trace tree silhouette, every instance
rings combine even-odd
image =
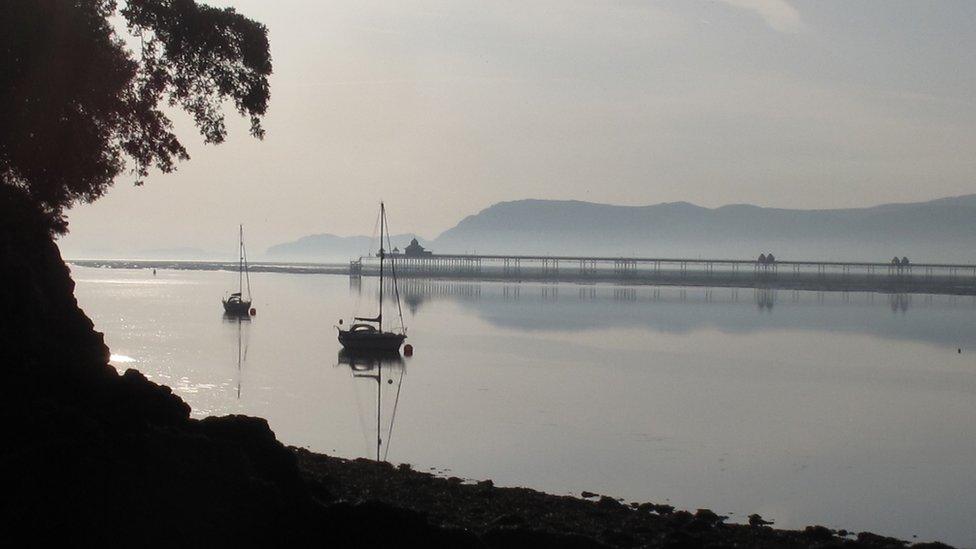
[[[174,133],[172,122],[162,110],[165,106],[178,107],[189,113],[207,143],[221,143],[226,136],[223,109],[225,102],[250,119],[250,133],[260,139],[264,133],[260,122],[269,101],[268,77],[272,71],[266,27],[229,9],[218,9],[187,0],[61,0],[0,0],[0,189],[3,200],[31,203],[44,215],[49,231],[56,234],[68,230],[63,212],[74,203],[94,201],[104,194],[118,176],[128,169],[138,186],[153,167],[166,174],[189,155]],[[113,24],[124,25],[137,44],[130,50]]]

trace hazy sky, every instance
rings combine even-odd
[[[825,0],[513,1],[234,0],[209,3],[233,6],[268,25],[275,71],[264,142],[248,137],[245,122],[233,118],[227,143],[205,147],[186,117],[174,117],[192,158],[171,175],[152,175],[140,189],[124,177],[98,204],[77,206],[70,216],[72,234],[63,243],[67,255],[110,249],[127,251],[188,246],[235,253],[236,225],[243,222],[253,251],[310,233],[371,234],[379,199],[387,201],[394,231],[413,231],[431,237],[494,202],[524,198],[574,199],[636,205],[683,200],[710,207],[739,202],[798,208],[844,207],[976,193],[976,1]]]

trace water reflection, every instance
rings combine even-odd
[[[491,282],[408,279],[401,282],[401,294],[411,314],[440,301],[453,303],[471,311],[494,326],[521,331],[569,331],[596,330],[620,327],[641,327],[665,333],[684,333],[711,327],[727,333],[757,332],[771,329],[862,333],[886,338],[955,346],[976,344],[976,334],[969,328],[972,313],[976,308],[976,297],[920,294],[882,294],[870,292],[833,292],[759,288],[628,286],[605,284],[572,285],[568,284]],[[375,284],[375,280],[363,279],[361,285]],[[358,285],[353,292],[367,291]]]
[[[765,288],[755,290],[755,301],[758,309],[761,311],[771,312],[776,301],[777,291],[773,289]]]
[[[911,305],[911,294],[889,294],[888,299],[892,312],[906,313]]]
[[[224,324],[229,324],[236,325],[237,346],[236,350],[237,370],[237,382],[236,395],[239,400],[241,396],[242,378],[243,370],[246,363],[249,339],[248,334],[251,320],[250,316],[229,314],[225,313],[223,317]]]
[[[358,381],[371,381],[376,383],[375,400],[375,452],[367,451],[371,455],[375,455],[376,461],[386,461],[388,457],[404,375],[406,371],[406,364],[399,352],[384,352],[354,351],[343,349],[338,352],[336,367],[348,367],[353,378]],[[365,437],[367,428],[364,418],[365,414],[357,392],[357,405]],[[387,405],[392,397],[392,408],[387,412],[389,417],[385,419],[383,407],[385,393]],[[384,430],[384,422],[387,426]]]
[[[856,304],[874,304],[876,295],[885,296],[894,309],[903,312],[911,306],[913,294],[880,294],[873,292],[823,291],[795,290],[768,288],[747,289],[723,287],[691,287],[589,285],[579,285],[576,295],[578,302],[609,299],[619,302],[680,302],[735,303],[751,302],[763,310],[771,309],[781,295],[786,295],[791,303],[821,303],[838,302]],[[560,301],[573,294],[563,292],[569,284],[542,283],[506,283],[409,279],[400,282],[400,292],[410,305],[411,312],[415,313],[426,303],[441,298],[449,298],[460,301],[474,301],[499,298],[515,302],[526,298],[547,301]],[[976,296],[939,295],[925,294],[918,296],[927,306],[941,301],[947,304],[976,306]],[[358,295],[363,292],[361,279],[350,277],[350,291]],[[751,292],[751,297],[744,300],[741,296],[745,292]],[[496,286],[499,291],[493,291],[489,286]]]
[[[402,359],[341,354],[329,321],[355,308],[358,290],[366,301],[375,295],[377,279],[364,276],[356,286],[343,277],[259,275],[275,302],[252,320],[217,320],[212,298],[224,290],[224,274],[199,271],[166,274],[181,284],[124,285],[95,282],[106,277],[99,269],[78,269],[78,298],[116,353],[128,355],[145,375],[168,385],[193,407],[195,417],[241,413],[266,417],[281,441],[348,458],[365,456],[421,466],[450,465],[457,475],[560,492],[592,490],[642,501],[667,499],[680,508],[712,507],[742,516],[757,512],[791,528],[814,523],[973,545],[971,509],[976,508],[976,421],[976,377],[972,349],[976,349],[976,301],[971,297],[777,290],[765,294],[750,288],[688,288],[601,284],[552,284],[460,281],[400,281],[419,311],[411,321],[411,341],[421,352],[410,366],[409,387],[403,387]],[[233,387],[238,348],[250,389],[237,400]],[[145,280],[146,272],[113,272],[113,277]],[[245,354],[248,335],[255,343]]]

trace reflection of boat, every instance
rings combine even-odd
[[[376,382],[376,452],[375,457],[377,461],[386,460],[391,440],[405,367],[405,362],[398,351],[355,351],[348,349],[343,349],[338,352],[338,365],[348,366],[356,379],[369,379]],[[386,436],[386,444],[383,443],[382,422],[382,391],[385,379],[387,385],[393,385],[395,373],[396,380],[396,390],[393,407]],[[387,375],[384,379],[384,369]]]
[[[243,371],[243,367],[246,362],[247,352],[248,348],[244,325],[244,320],[250,320],[249,317],[238,315],[236,319],[238,327],[237,356],[238,383],[237,384],[237,398],[240,399],[241,393],[241,383]]]
[[[249,282],[249,278],[245,247],[243,241],[243,229],[240,225],[239,252],[239,287],[238,292],[232,293],[222,300],[223,306],[226,314],[242,316],[248,316],[252,301]],[[246,279],[246,296],[244,296],[245,284]]]
[[[223,321],[229,323],[237,323],[240,321],[251,321],[250,316],[245,314],[240,314],[228,312],[226,310],[222,316]]]
[[[381,202],[379,249],[378,255],[380,259],[379,278],[379,302],[378,313],[376,317],[354,317],[354,323],[347,329],[341,328],[342,320],[338,321],[340,325],[338,336],[339,341],[346,349],[376,351],[393,351],[398,352],[406,336],[403,332],[403,322],[396,277],[395,262],[391,262],[391,271],[394,291],[400,322],[400,332],[383,331],[384,266],[386,259],[386,254],[384,248],[384,234],[387,225],[385,211],[385,207]],[[387,233],[387,245],[389,245],[389,237]]]
[[[373,370],[383,366],[403,369],[405,366],[405,361],[400,353],[393,351],[358,351],[347,349],[341,349],[338,354],[338,363],[349,367],[356,372]]]

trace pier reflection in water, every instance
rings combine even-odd
[[[432,300],[448,298],[460,301],[479,301],[482,297],[510,301],[525,299],[556,301],[576,297],[578,301],[594,301],[610,299],[617,302],[678,302],[735,303],[752,302],[761,310],[771,309],[776,302],[786,298],[792,304],[840,302],[851,304],[874,304],[875,296],[883,296],[894,310],[905,311],[911,304],[914,296],[928,304],[936,301],[957,304],[967,303],[976,305],[976,296],[874,292],[868,291],[819,291],[772,288],[703,287],[659,286],[624,286],[608,284],[562,284],[550,282],[531,282],[515,283],[459,281],[424,279],[406,279],[399,282],[399,289],[411,313],[416,314],[425,303]],[[350,293],[362,296],[364,279],[360,277],[349,277]],[[576,295],[566,290],[573,287],[577,288]],[[370,286],[376,283],[367,279],[365,285]]]
[[[450,301],[470,310],[498,327],[539,330],[573,330],[640,326],[664,332],[683,332],[710,327],[729,332],[799,329],[865,333],[890,338],[956,344],[969,342],[973,337],[966,318],[976,309],[976,296],[893,293],[889,294],[859,291],[840,292],[761,288],[626,286],[602,284],[513,283],[407,279],[400,282],[400,291],[411,315],[420,316],[424,307],[439,301]],[[907,324],[894,317],[878,317],[878,309],[886,304],[891,313],[901,316],[916,308],[917,322]],[[350,291],[358,295],[376,282],[369,278],[350,286]],[[765,316],[742,315],[749,305]],[[528,307],[528,303],[547,303],[546,307]],[[941,313],[944,308],[955,312],[949,315]]]
[[[338,352],[336,367],[347,367],[354,379],[375,382],[375,460],[380,461],[387,461],[406,367],[405,361],[399,352],[365,351],[355,351],[343,349]],[[385,399],[387,406],[392,408],[389,412],[389,418],[384,422],[384,392],[394,392]],[[366,431],[363,411],[357,393],[357,405],[360,405],[359,415],[364,427],[364,436]],[[367,451],[368,456],[374,453]]]

